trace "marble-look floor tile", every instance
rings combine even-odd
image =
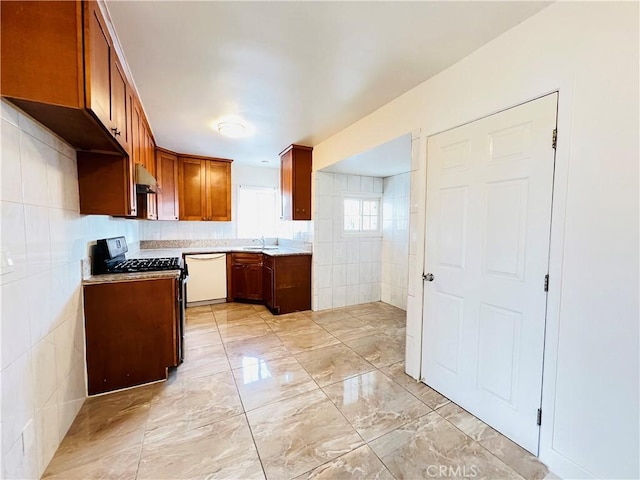
[[[378,458],[366,444],[336,459],[318,467],[296,478],[295,480],[394,480],[394,478]]]
[[[231,368],[224,348],[221,343],[216,345],[207,345],[199,347],[185,348],[185,358],[183,363],[178,367],[177,371],[180,376],[202,377],[230,370]],[[186,339],[184,344],[188,346]]]
[[[244,340],[230,342],[225,345],[227,355],[232,368],[237,368],[241,367],[249,362],[250,363],[260,360],[271,360],[290,356],[290,353],[275,334],[269,332],[269,334]]]
[[[178,479],[265,479],[245,416],[238,415],[213,424],[186,431],[178,432],[169,439],[145,443],[143,447],[137,476],[137,480]]]
[[[222,340],[217,328],[208,328],[204,330],[191,330],[187,329],[185,335],[185,349],[194,349],[205,346],[222,344]]]
[[[382,328],[382,332],[386,334],[396,338],[400,338],[404,339],[406,336],[406,327],[403,325],[394,325],[392,326],[384,327]]]
[[[325,322],[329,321],[349,319],[354,317],[345,309],[336,309],[334,310],[310,311],[305,313],[309,318],[315,322],[321,325]]]
[[[423,383],[414,379],[405,373],[404,362],[400,362],[381,368],[381,371],[405,388],[431,408],[436,410],[450,403],[450,400]]]
[[[108,455],[97,455],[95,459],[82,464],[75,462],[62,463],[60,456],[55,456],[43,474],[42,478],[50,480],[84,480],[88,479],[97,480],[129,480],[135,478],[137,472],[141,449],[141,445],[135,445]]]
[[[368,444],[394,476],[399,479],[440,478],[467,479],[471,477],[478,479],[506,479],[523,480],[521,476],[513,469],[489,453],[486,449],[445,420],[435,411],[384,435]]]
[[[210,305],[202,305],[204,306],[187,307],[186,312],[187,316],[194,316],[200,314],[213,314],[213,312]]]
[[[383,312],[387,313],[389,310],[384,307],[380,302],[373,302],[375,303],[359,304],[343,308],[343,310],[354,316],[358,317],[363,316],[372,315]]]
[[[406,327],[406,318],[400,318],[391,316],[385,312],[377,312],[375,313],[368,313],[354,317],[380,330],[398,328]]]
[[[247,416],[267,478],[274,480],[295,477],[342,455],[362,445],[362,440],[322,391],[317,390],[247,412]]]
[[[171,438],[175,433],[211,424],[226,418],[243,413],[242,407],[231,372],[225,372],[205,377],[195,378],[179,376],[173,383],[164,385],[156,394],[153,399],[146,427],[145,443]]]
[[[404,344],[388,335],[382,334],[376,334],[365,337],[361,337],[353,340],[346,341],[345,343],[360,355],[375,366],[379,368],[398,362],[404,359]]]
[[[300,353],[306,351],[338,344],[341,343],[337,339],[320,327],[316,326],[303,329],[281,332],[277,334],[287,349],[294,354]]]
[[[245,306],[247,307],[230,310],[218,311],[214,312],[215,319],[218,324],[235,322],[250,318],[254,318],[259,317],[259,313],[255,311],[255,309],[250,305]]]
[[[276,402],[306,392],[319,389],[317,385],[297,361],[292,357],[270,360],[259,360],[255,362],[249,362],[242,367],[233,371],[245,411],[249,411],[270,403]]]
[[[219,328],[220,334],[224,343],[233,342],[266,335],[272,333],[271,330],[264,320],[259,317],[254,317],[250,319],[245,319],[238,323],[235,322],[223,324],[219,324]]]
[[[303,352],[296,355],[297,359],[307,372],[308,372],[320,387],[324,386],[376,369],[373,366],[346,346],[339,344],[337,345]]]
[[[438,410],[439,414],[466,434],[478,442],[524,477],[530,480],[542,480],[548,472],[546,466],[530,453],[477,418],[454,403],[450,403]]]
[[[133,448],[141,444],[150,409],[152,395],[156,388],[155,384],[88,399],[81,409],[58,449],[47,470],[47,475],[56,475],[75,468],[91,464],[97,469],[101,457],[117,455],[126,450],[130,453]]]
[[[340,319],[323,321],[322,327],[341,341],[344,342],[358,338],[371,335],[382,332],[378,329],[354,317],[350,317]]]
[[[277,334],[285,332],[299,331],[305,329],[311,329],[318,328],[317,324],[304,315],[293,314],[292,314],[269,318],[265,318],[265,320],[272,330]]]
[[[356,376],[323,388],[324,392],[341,411],[364,440],[368,442],[398,427],[430,412],[429,408],[388,377],[376,370],[371,372]]]
[[[192,327],[203,325],[215,325],[215,318],[212,312],[191,313],[187,310],[185,318],[185,324],[187,328]]]
[[[231,302],[222,302],[220,303],[215,303],[210,305],[212,312],[216,313],[221,311],[232,310],[248,310],[254,307],[250,304]]]

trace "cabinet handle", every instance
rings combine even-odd
[[[111,128],[111,130],[115,136],[117,136],[121,135],[121,132],[116,128]]]

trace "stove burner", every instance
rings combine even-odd
[[[162,258],[156,258],[130,259],[117,263],[112,266],[109,266],[108,271],[110,273],[127,273],[152,271],[177,270],[181,268],[180,262],[178,257],[166,257]]]

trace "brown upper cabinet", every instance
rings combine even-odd
[[[0,89],[2,95],[78,149],[125,153],[129,153],[131,137],[129,121],[130,97],[128,91],[132,90],[97,2],[93,1],[13,1],[0,3],[1,40],[0,55],[1,66]]]
[[[158,148],[156,151],[156,178],[158,183],[157,198],[157,216],[158,220],[179,220],[178,179],[178,160],[177,155],[172,152]]]
[[[129,157],[122,155],[79,151],[77,157],[80,209],[80,214],[91,214],[130,217],[136,216],[138,210],[135,190],[133,160]]]
[[[156,176],[156,167],[155,144],[149,127],[146,121],[140,102],[132,95],[130,95],[130,102],[131,106],[130,111],[131,139],[131,157],[134,164],[141,164],[151,175]],[[150,193],[137,193],[138,206],[137,213],[138,218],[152,220],[158,220],[158,207],[156,194]]]
[[[311,183],[312,161],[312,147],[296,145],[292,145],[280,153],[281,161],[281,184],[282,206],[282,218],[285,220],[311,220]]]
[[[178,160],[179,164],[179,219],[195,221],[231,221],[231,164],[232,160],[180,155]]]

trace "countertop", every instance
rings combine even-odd
[[[221,247],[193,247],[173,248],[151,249],[141,249],[127,255],[127,258],[179,257],[184,255],[193,254],[230,253],[260,253],[272,256],[313,255],[310,251],[284,247],[279,247],[275,249],[249,249],[239,246],[225,246]],[[158,278],[177,278],[180,274],[180,270],[172,270],[168,271],[161,271],[91,275],[83,280],[83,285],[153,279]]]
[[[312,255],[311,251],[302,250],[285,247],[280,247],[273,249],[249,249],[239,246],[225,246],[221,247],[193,247],[173,248],[151,249],[141,249],[127,257],[132,258],[174,257],[191,254],[230,253],[260,253],[270,256]]]
[[[92,275],[82,280],[84,285],[108,283],[132,281],[153,279],[162,278],[178,278],[181,274],[181,270],[169,270],[165,271],[138,272],[134,273],[120,273],[106,274]]]

